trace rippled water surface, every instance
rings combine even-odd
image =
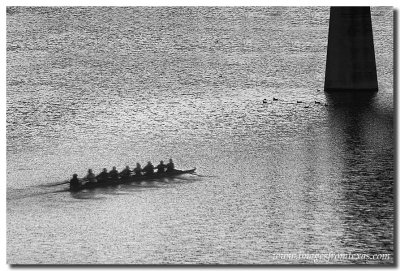
[[[23,8],[8,7],[7,12],[7,261],[12,264],[45,263],[118,263],[131,264],[228,263],[232,264],[315,263],[309,259],[280,259],[272,256],[279,253],[393,253],[393,216],[394,148],[392,64],[392,12],[390,8],[371,8],[380,92],[371,97],[326,96],[323,90],[329,14],[329,8],[260,7],[122,8],[93,7]],[[137,162],[165,160],[174,157],[178,169],[197,167],[198,174],[77,193],[64,192],[64,186],[46,187],[42,185],[68,179],[74,172],[81,176],[91,167],[97,172],[102,168],[132,166]],[[327,261],[322,263],[393,263],[392,258],[388,260],[346,259]]]

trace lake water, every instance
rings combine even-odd
[[[345,258],[318,261],[324,264],[393,264],[394,188],[394,133],[392,8],[372,7],[372,17],[379,87],[379,92],[371,97],[327,97],[323,90],[329,16],[329,7],[151,7],[112,8],[104,7],[62,7],[50,8],[8,7],[7,12],[7,263],[12,264],[254,264],[316,263],[313,259],[279,258],[275,254],[330,253],[391,254],[390,259]],[[185,169],[196,167],[199,176],[191,175],[77,193],[64,192],[65,186],[46,187],[42,185],[68,180],[74,172],[83,177],[89,167],[98,172],[103,168],[133,166],[138,162],[166,160],[173,157],[177,168]]]

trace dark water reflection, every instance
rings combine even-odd
[[[343,190],[344,208],[341,217],[346,230],[342,238],[345,247],[355,247],[359,253],[376,253],[376,247],[384,247],[389,251],[393,251],[393,226],[394,204],[394,170],[394,147],[393,114],[387,114],[376,109],[374,104],[377,93],[359,93],[335,93],[327,94],[327,99],[331,106],[328,114],[330,123],[331,145],[336,147],[335,155],[339,157],[343,166],[342,171],[341,185]]]
[[[132,193],[138,193],[149,190],[161,189],[165,189],[172,188],[177,185],[189,184],[192,182],[202,181],[200,177],[193,176],[189,177],[178,177],[170,178],[166,177],[155,181],[145,181],[138,183],[131,183],[111,186],[103,187],[92,189],[87,189],[79,191],[71,191],[69,192],[72,198],[79,199],[92,199],[96,200],[101,199],[105,199],[105,196],[124,196],[122,195],[132,196]]]

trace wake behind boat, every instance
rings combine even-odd
[[[197,168],[187,170],[175,170],[168,172],[160,173],[156,173],[148,175],[135,175],[123,177],[113,178],[108,178],[105,180],[95,182],[91,182],[84,179],[79,179],[78,178],[79,182],[70,182],[70,191],[79,191],[87,189],[93,189],[101,187],[112,186],[137,182],[140,182],[148,180],[154,180],[164,178],[168,178],[174,177],[185,174],[193,174]]]

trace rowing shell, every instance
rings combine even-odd
[[[151,174],[153,175],[131,176],[127,177],[116,180],[109,180],[101,182],[88,182],[84,184],[82,184],[78,186],[74,186],[70,185],[70,191],[78,191],[86,189],[92,189],[100,187],[112,186],[121,184],[125,184],[135,182],[141,182],[147,180],[154,180],[162,178],[179,176],[180,175],[187,174],[191,174],[195,172],[196,168],[192,168],[194,169],[186,170],[174,170],[173,172],[157,173]]]

